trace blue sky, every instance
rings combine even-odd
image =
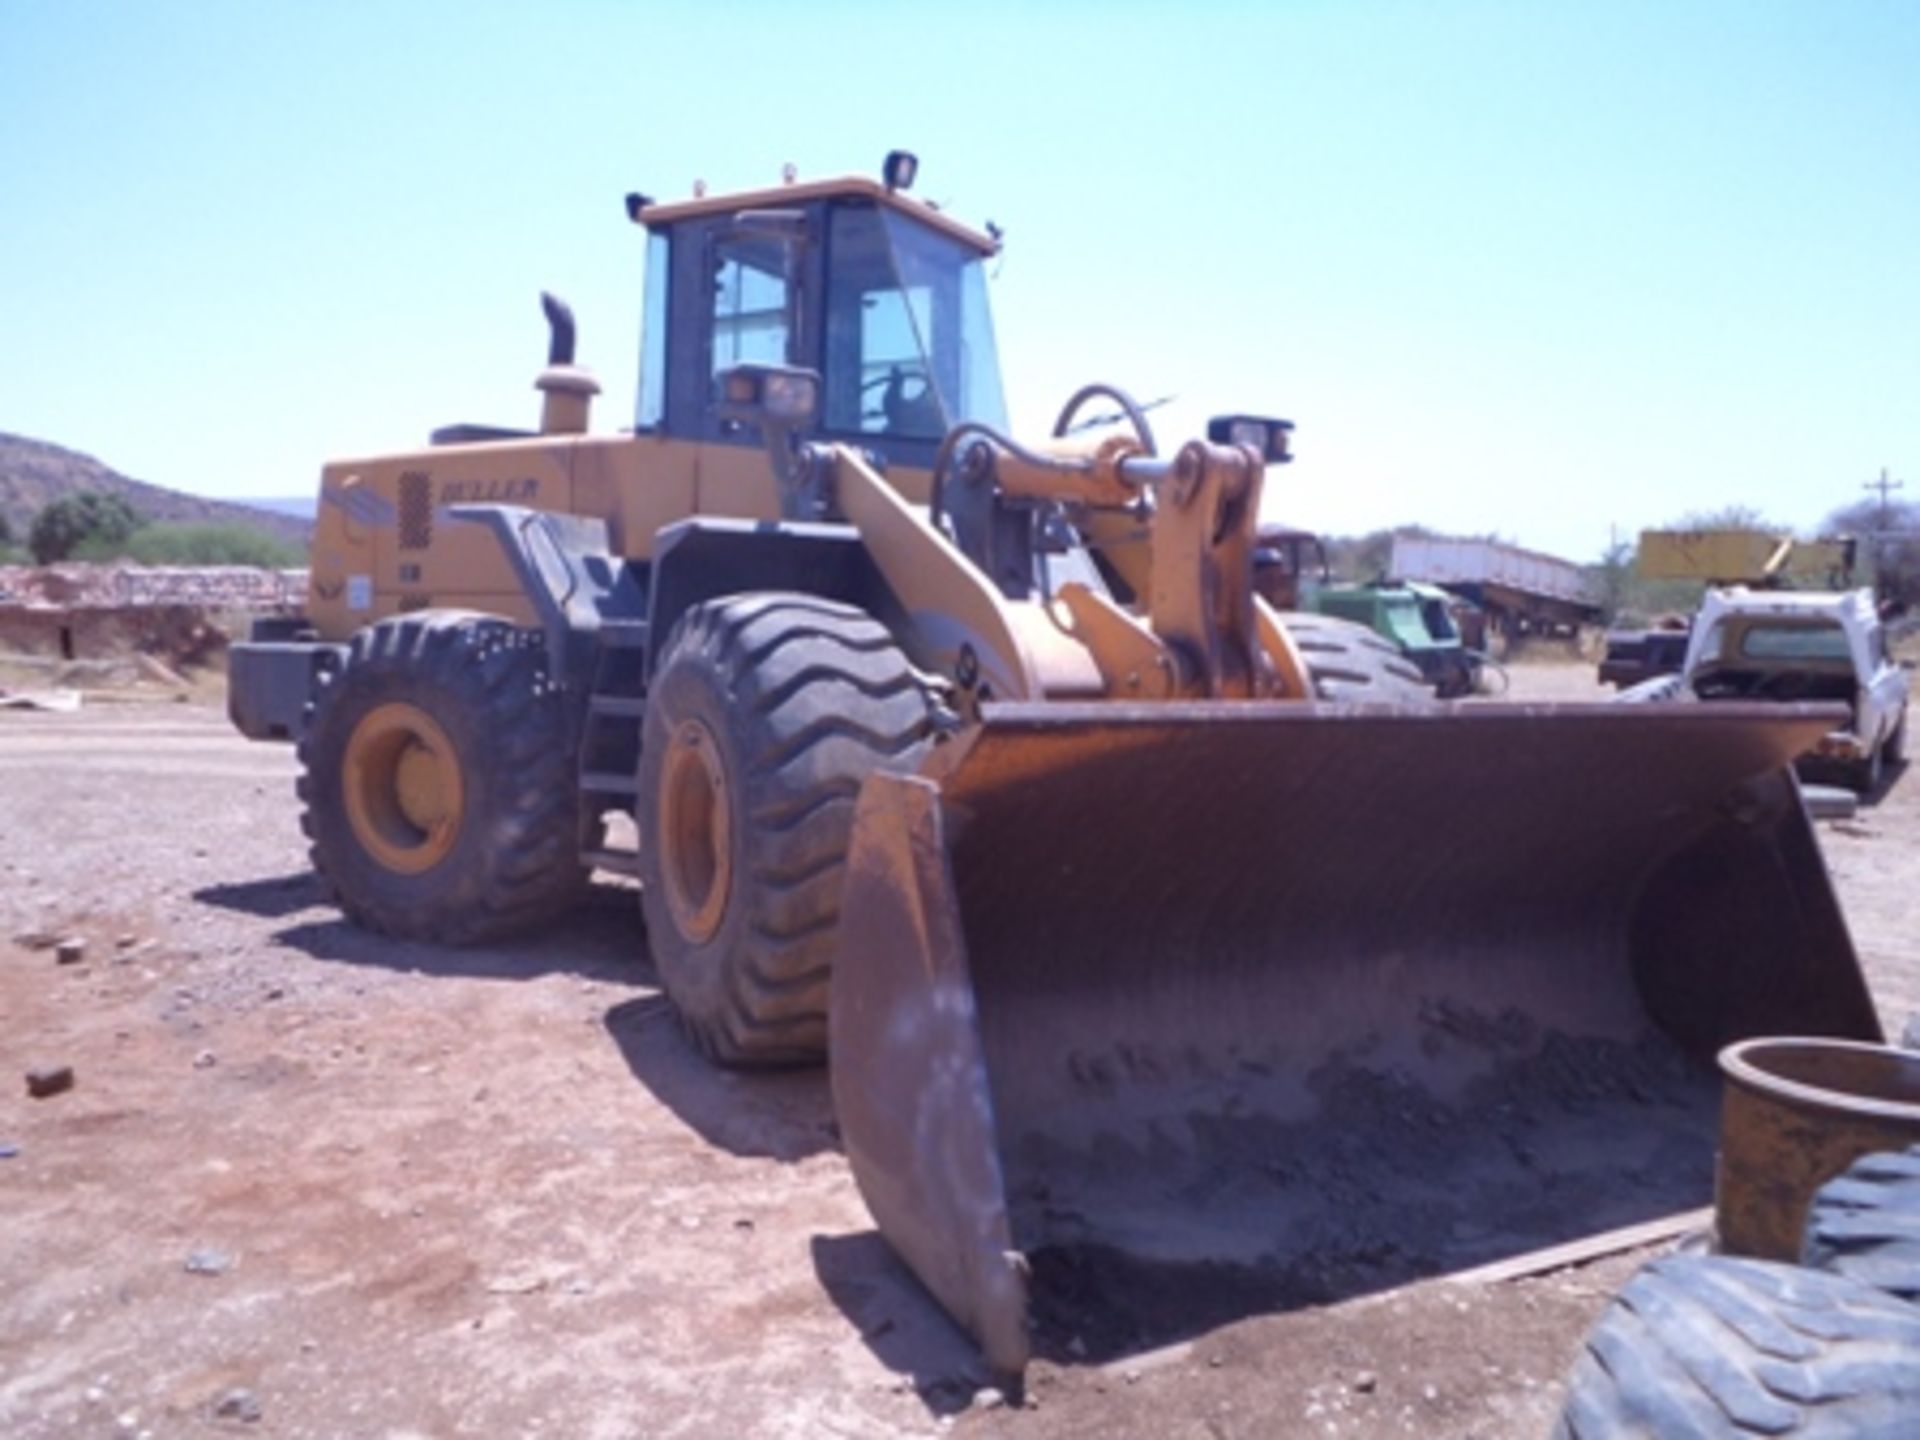
[[[606,384],[598,425],[631,424],[643,242],[619,209],[630,188],[662,197],[771,182],[789,160],[807,177],[873,168],[893,145],[919,152],[921,193],[1008,234],[993,293],[1015,424],[1032,432],[1086,379],[1179,398],[1156,417],[1165,441],[1226,410],[1290,415],[1300,459],[1269,478],[1269,515],[1336,533],[1410,520],[1590,558],[1621,532],[1736,503],[1809,528],[1885,466],[1920,485],[1920,2],[1666,4],[836,5],[66,3],[0,0],[0,427],[83,449],[140,478],[214,495],[305,494],[325,457],[412,446],[446,420],[532,423],[544,335],[537,290],[563,293],[580,316],[581,357]]]

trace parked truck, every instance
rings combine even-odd
[[[1818,780],[1836,772],[1865,796],[1879,791],[1889,769],[1905,762],[1911,669],[1890,654],[1887,631],[1869,589],[1835,593],[1762,590],[1733,586],[1708,590],[1690,633],[1679,672],[1624,693],[1626,699],[1779,702],[1834,701],[1846,706],[1836,723],[1795,759],[1803,777]]]
[[[1389,578],[1429,583],[1472,602],[1486,614],[1491,632],[1507,641],[1519,636],[1569,634],[1598,620],[1601,612],[1583,567],[1564,559],[1494,540],[1397,535],[1392,545]]]

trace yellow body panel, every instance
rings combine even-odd
[[[454,504],[507,504],[601,518],[607,523],[612,553],[639,560],[650,559],[659,531],[694,516],[756,520],[780,519],[779,495],[769,456],[759,447],[700,443],[649,434],[547,436],[428,448],[413,452],[332,462],[323,471],[307,613],[324,639],[345,640],[366,623],[400,612],[430,607],[476,609],[528,626],[537,622],[494,538],[483,527],[452,521],[443,512]],[[929,471],[897,467],[881,482],[909,501],[924,503],[930,487]]]
[[[551,510],[572,509],[572,441],[538,437],[479,445],[444,446],[412,453],[334,462],[323,470],[311,572],[308,615],[324,638],[344,640],[363,625],[396,613],[427,608],[471,608],[529,625],[537,620],[497,542],[481,527],[450,520],[445,509],[462,504],[512,504]]]
[[[577,513],[603,518],[609,526],[609,543],[614,553],[636,559],[650,558],[658,531],[694,513],[700,446],[652,435],[586,437],[576,444],[574,460],[573,508]]]
[[[1722,583],[1757,582],[1788,578],[1820,584],[1838,584],[1851,563],[1848,542],[1837,540],[1805,541],[1762,531],[1729,529],[1680,531],[1649,530],[1641,532],[1635,568],[1648,580],[1697,580]]]

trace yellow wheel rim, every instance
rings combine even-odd
[[[659,795],[659,835],[662,843],[661,868],[669,911],[683,938],[700,945],[710,940],[720,926],[730,892],[732,875],[730,804],[725,771],[714,736],[702,721],[686,720],[674,731],[664,760]]]
[[[457,840],[464,815],[464,787],[458,756],[443,727],[427,713],[410,704],[395,701],[373,709],[354,728],[347,742],[343,784],[346,810],[354,835],[364,850],[385,869],[400,874],[421,874],[447,858]]]

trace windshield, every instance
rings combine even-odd
[[[1453,621],[1445,602],[1437,597],[1422,599],[1421,610],[1427,629],[1435,640],[1446,641],[1459,639],[1459,632]]]
[[[978,420],[1004,429],[1005,411],[985,289],[982,255],[881,206],[843,205],[833,208],[828,249],[824,420],[829,431],[937,442],[961,420]]]
[[[1434,640],[1424,624],[1419,605],[1411,599],[1396,598],[1385,601],[1383,607],[1384,617],[1393,637],[1405,648],[1420,650],[1434,648]]]

